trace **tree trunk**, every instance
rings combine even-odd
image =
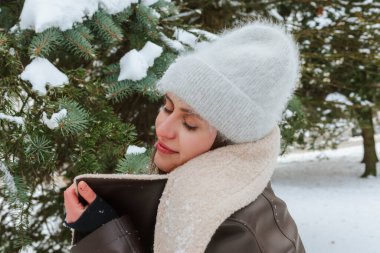
[[[365,165],[365,170],[361,177],[376,176],[377,174],[376,167],[376,163],[379,161],[376,153],[376,149],[374,135],[374,128],[372,116],[372,108],[366,107],[357,109],[359,125],[361,129],[362,133],[364,153],[363,161]]]

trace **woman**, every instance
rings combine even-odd
[[[218,39],[180,57],[171,65],[157,85],[158,90],[165,96],[165,102],[156,119],[156,133],[157,137],[156,150],[153,161],[161,173],[166,173],[168,179],[158,207],[154,235],[154,253],[184,252],[188,253],[261,252],[277,253],[288,252],[305,252],[295,224],[288,212],[285,203],[274,195],[270,185],[270,180],[280,148],[280,132],[277,124],[298,80],[299,66],[298,51],[295,41],[280,26],[263,22],[252,22],[240,27],[225,31]],[[73,228],[85,230],[92,234],[97,233],[97,227],[103,224],[111,224],[110,220],[120,219],[107,204],[98,199],[95,194],[83,181],[78,184],[78,192],[90,204],[86,207],[79,203],[73,184],[65,191],[66,223]],[[93,207],[101,209],[104,214],[96,226],[91,228],[84,221]],[[141,252],[136,237],[130,236],[128,252]],[[104,252],[123,252],[111,250],[105,246]],[[124,222],[132,225],[130,221]]]

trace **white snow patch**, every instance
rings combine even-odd
[[[118,78],[118,82],[123,80],[128,79],[135,81],[140,80],[147,76],[147,71],[149,67],[148,64],[142,55],[135,49],[133,49],[123,56],[120,61],[120,73]]]
[[[328,17],[328,13],[325,11],[322,12],[324,13],[320,16],[315,17],[314,20],[312,20],[307,23],[310,26],[308,27],[314,28],[321,29],[328,26],[332,24],[332,20]]]
[[[326,101],[342,103],[342,104],[349,105],[349,106],[353,105],[351,101],[344,95],[340,93],[336,92],[335,92],[327,95],[325,99]]]
[[[42,118],[42,122],[47,126],[49,127],[47,128],[53,129],[57,128],[59,126],[58,122],[63,119],[67,116],[67,110],[65,109],[63,109],[58,112],[53,114],[49,120],[47,117],[47,116],[46,112],[43,112]]]
[[[144,153],[146,152],[146,148],[142,147],[139,147],[134,145],[130,145],[127,150],[126,153],[127,155],[131,154],[135,155]]]
[[[323,111],[322,112],[323,115],[327,115],[327,114],[331,113],[332,110],[331,109],[327,109]]]
[[[366,48],[362,48],[358,50],[360,53],[370,54],[370,52],[371,54],[370,49]]]
[[[18,24],[14,25],[14,26],[10,28],[9,33],[14,34],[15,34],[20,31],[20,27],[19,24]]]
[[[176,40],[172,40],[162,33],[160,33],[160,37],[163,42],[169,47],[173,50],[178,51],[176,52],[181,52],[185,51],[185,47],[180,42]]]
[[[118,81],[126,80],[127,79],[135,81],[141,80],[147,76],[147,71],[149,67],[153,66],[154,60],[162,54],[163,50],[161,47],[149,41],[148,41],[143,48],[139,52],[135,49],[131,50],[122,57],[120,61],[120,73],[118,79]]]
[[[160,19],[161,15],[161,14],[156,11],[155,9],[151,9],[151,11],[152,15],[158,19]]]
[[[158,2],[158,0],[142,0],[141,3],[142,4],[146,6],[150,6]]]
[[[138,0],[99,0],[100,7],[104,9],[107,13],[111,14],[115,14],[120,12],[124,10],[129,7],[133,3],[138,3]],[[85,1],[87,0],[83,0]]]
[[[209,41],[213,41],[219,38],[219,36],[215,34],[204,30],[193,28],[194,29],[190,29],[189,31],[205,36]]]
[[[195,47],[197,43],[197,38],[195,35],[180,28],[177,28],[176,26],[175,30],[174,35],[178,41],[179,41],[185,44],[191,46],[189,47],[195,48]]]
[[[8,52],[10,55],[15,56],[16,52],[14,48],[10,48]]]
[[[24,71],[21,74],[21,79],[25,81],[29,81],[32,85],[34,90],[40,95],[46,95],[47,91],[44,85],[48,85],[52,87],[61,87],[68,83],[68,77],[60,71],[52,64],[48,60],[44,58],[36,57],[30,64],[26,66]]]
[[[59,27],[63,31],[72,28],[73,24],[77,22],[82,22],[85,15],[92,16],[98,8],[98,1],[74,0],[68,0],[64,1],[58,0],[26,0],[23,7],[20,18],[20,29],[32,29],[37,32],[41,32],[52,27]]]
[[[0,119],[2,119],[12,122],[14,122],[19,125],[24,126],[24,121],[23,117],[15,116],[6,115],[6,114],[0,112]]]
[[[269,12],[271,16],[273,16],[275,18],[279,21],[283,22],[284,20],[284,18],[278,13],[277,9],[271,9]]]
[[[362,11],[362,8],[360,7],[354,7],[351,9],[350,10],[351,13],[360,12]]]
[[[291,110],[287,109],[286,110],[284,113],[284,117],[287,119],[290,118],[294,116],[294,114]]]
[[[162,47],[159,46],[149,41],[148,41],[140,51],[139,51],[143,56],[147,62],[150,68],[151,67],[152,67],[154,63],[154,60],[159,57],[162,53],[163,51]]]
[[[0,171],[3,172],[4,176],[3,177],[4,183],[10,192],[13,194],[17,193],[17,190],[14,179],[13,177],[4,163],[0,161]]]
[[[32,29],[37,32],[41,32],[52,27],[57,27],[61,30],[64,31],[72,28],[75,23],[81,23],[85,19],[92,16],[100,7],[110,14],[114,14],[122,11],[128,7],[133,3],[137,3],[139,0],[64,0],[66,1],[58,0],[26,0],[24,3],[23,9],[20,16],[20,29]]]

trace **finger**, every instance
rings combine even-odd
[[[78,184],[78,191],[81,196],[90,204],[96,199],[96,194],[90,187],[86,182],[82,181],[81,180]]]
[[[72,185],[64,191],[64,202],[66,214],[66,222],[71,223],[71,222],[75,222],[81,215],[84,211],[85,207],[79,202],[77,195],[75,191],[75,184]]]
[[[81,204],[78,199],[78,197],[75,190],[75,185],[74,183],[64,191],[64,199],[65,203],[71,203],[77,205]]]

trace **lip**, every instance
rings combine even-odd
[[[170,154],[179,153],[171,149],[164,144],[158,141],[155,146],[156,146],[157,150],[165,154]]]

